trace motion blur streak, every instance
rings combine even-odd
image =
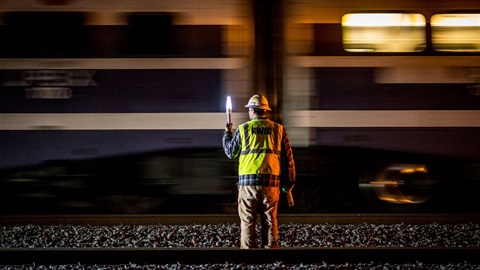
[[[0,0],[0,174],[0,213],[236,213],[237,163],[224,158],[221,147],[221,136],[225,127],[225,97],[230,96],[233,104],[243,104],[254,94],[266,95],[272,109],[268,117],[286,126],[298,168],[298,183],[293,194],[295,206],[288,209],[285,196],[281,199],[280,212],[290,213],[403,211],[408,212],[479,212],[477,194],[480,187],[480,54],[478,0],[438,0],[434,2],[413,0],[343,0],[209,0],[199,1],[139,0]],[[249,119],[245,107],[235,105],[232,114],[233,128]]]

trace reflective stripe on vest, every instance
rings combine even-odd
[[[267,174],[280,175],[280,164],[281,142],[283,131],[283,126],[267,119],[255,119],[239,126],[239,131],[242,147],[239,159],[239,175],[258,174]]]

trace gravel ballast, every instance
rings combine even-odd
[[[130,248],[134,247],[151,248],[161,248],[190,247],[194,248],[223,247],[234,248],[239,246],[239,237],[240,229],[238,224],[192,225],[160,225],[83,226],[73,225],[36,225],[0,226],[0,248],[89,248],[93,247],[112,248]],[[480,247],[480,224],[476,223],[456,224],[441,224],[433,223],[422,225],[401,224],[385,225],[362,224],[350,225],[337,225],[323,224],[319,225],[303,224],[279,224],[280,246],[285,247],[412,247],[436,247],[463,248]],[[223,263],[225,264],[190,264],[138,265],[133,262],[127,265],[84,265],[80,264],[70,265],[0,265],[0,270],[17,269],[153,269],[340,269],[480,269],[480,265],[470,264],[466,262],[458,264],[426,264],[421,262],[405,264],[361,263],[357,264],[331,264],[327,263],[313,264],[288,265],[280,262],[258,265]]]
[[[83,226],[73,225],[40,225],[0,226],[0,248],[65,248],[110,247],[114,248],[139,247],[153,248],[157,247],[239,247],[239,224],[196,225],[160,225]],[[279,242],[282,247],[423,247],[480,247],[480,224],[474,223],[449,225],[432,223],[424,225],[414,225],[404,224],[382,225],[363,224],[355,225],[341,225],[279,224]]]
[[[475,265],[466,263],[452,264],[426,264],[419,262],[412,264],[388,264],[368,263],[352,264],[348,263],[342,264],[327,264],[329,263],[313,264],[287,265],[279,262],[268,264],[251,264],[253,265],[224,263],[225,264],[207,264],[189,265],[177,263],[177,264],[154,265],[134,264],[134,263],[122,265],[84,265],[80,264],[70,265],[32,265],[0,266],[0,270],[78,270],[124,270],[128,269],[137,270],[192,270],[196,269],[201,270],[205,269],[212,270],[240,269],[245,270],[255,270],[259,269],[272,270],[278,269],[293,270],[322,270],[331,269],[386,270],[401,270],[405,269],[424,270],[431,270],[435,269],[448,270],[455,270],[459,269],[466,270],[476,270],[480,269],[480,265]]]

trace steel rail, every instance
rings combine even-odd
[[[284,248],[272,250],[259,249],[243,250],[236,248],[84,248],[80,249],[72,248],[59,249],[53,248],[45,248],[21,249],[12,248],[10,249],[0,249],[0,261],[2,265],[37,264],[59,265],[68,264],[126,264],[130,263],[141,264],[173,264],[177,263],[188,264],[223,263],[240,263],[253,264],[282,262],[286,264],[315,263],[368,263],[372,262],[381,263],[413,263],[417,262],[428,263],[480,263],[480,248]]]
[[[27,224],[42,225],[69,224],[70,225],[103,225],[107,226],[118,225],[156,225],[160,224],[164,225],[211,224],[233,224],[239,222],[237,215],[233,214],[171,214],[167,215],[6,215],[0,216],[0,225],[29,225]],[[480,213],[452,213],[406,214],[379,214],[283,214],[278,216],[279,224],[360,224],[364,223],[373,224],[425,224],[434,223],[445,224],[476,223],[480,222]]]

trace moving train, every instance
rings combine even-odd
[[[320,0],[288,1],[258,1],[254,0],[160,1],[143,0],[114,2],[106,0],[24,1],[5,0],[0,3],[0,184],[1,213],[70,212],[120,212],[137,213],[216,212],[235,211],[236,162],[226,158],[220,148],[225,120],[225,97],[232,96],[234,126],[248,120],[243,105],[254,92],[266,95],[273,110],[269,117],[286,125],[293,146],[299,177],[295,192],[296,206],[288,209],[282,201],[281,212],[395,211],[475,211],[475,193],[480,184],[480,12],[474,0],[438,1],[434,4],[413,1],[344,1],[340,3]]]

